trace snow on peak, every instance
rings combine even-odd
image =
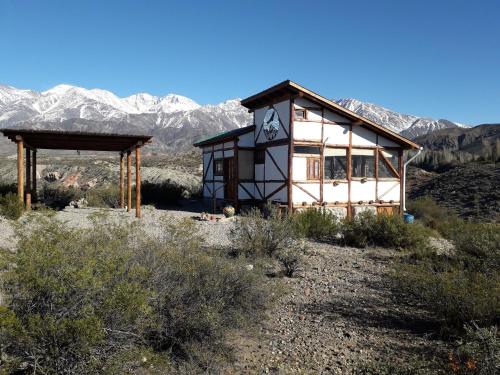
[[[162,98],[159,102],[157,107],[159,111],[167,113],[175,112],[180,111],[187,111],[196,109],[200,108],[200,105],[191,99],[184,96],[173,94],[168,94]]]

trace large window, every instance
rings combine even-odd
[[[324,178],[327,179],[343,180],[347,179],[347,149],[338,149],[326,148],[324,152],[325,156],[324,157]]]
[[[374,164],[374,150],[362,149],[352,149],[352,177],[363,178],[371,178],[375,177]]]
[[[379,154],[378,167],[378,177],[383,178],[398,178],[399,158],[398,151],[390,150],[380,150]]]
[[[217,159],[219,160],[214,160],[214,169],[213,174],[216,176],[223,176],[223,159]]]

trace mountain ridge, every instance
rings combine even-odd
[[[124,97],[119,97],[110,91],[99,89],[89,89],[65,84],[61,84],[42,92],[20,89],[6,85],[0,85],[0,127],[14,127],[47,128],[65,130],[98,131],[119,133],[126,130],[133,133],[146,132],[154,135],[156,139],[154,148],[160,151],[189,148],[195,139],[216,132],[224,131],[252,124],[252,116],[245,107],[241,106],[239,99],[231,99],[218,104],[200,105],[190,98],[172,93],[164,96],[156,96],[143,92]],[[448,120],[437,120],[402,114],[371,103],[365,103],[355,99],[338,99],[337,103],[402,135],[412,138],[436,130],[461,126]]]

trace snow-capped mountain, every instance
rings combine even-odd
[[[193,141],[203,136],[252,124],[252,115],[241,105],[239,99],[229,100],[217,105],[200,105],[187,97],[174,94],[163,96],[154,96],[147,93],[140,93],[123,98],[117,96],[110,91],[99,89],[88,89],[62,84],[43,92],[18,89],[10,86],[0,85],[0,127],[24,127],[122,133],[149,133],[155,135],[155,149],[160,151],[190,147]],[[354,99],[340,99],[337,103],[394,131],[411,138],[439,129],[460,126],[447,120],[436,120],[401,114],[373,104],[364,103]]]
[[[252,115],[239,104],[239,99],[231,100],[215,105],[201,106],[193,100],[181,95],[171,94],[164,96],[154,96],[147,93],[141,93],[121,98],[109,91],[98,89],[88,89],[62,84],[43,92],[16,89],[10,86],[0,85],[0,127],[24,127],[122,133],[149,133],[155,135],[155,149],[160,150],[189,147],[195,139],[214,133],[252,124]]]
[[[418,136],[427,134],[436,130],[447,128],[459,127],[463,127],[463,124],[456,123],[443,119],[436,120],[429,118],[423,118],[411,115],[402,114],[371,103],[367,103],[354,99],[340,99],[334,101],[338,104],[362,116],[386,127],[408,138],[414,138]]]

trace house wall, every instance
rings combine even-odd
[[[359,148],[374,153],[373,165],[378,162],[378,150],[387,147],[400,149],[398,144],[361,125],[357,124],[343,116],[320,106],[316,103],[303,98],[295,98],[293,104],[293,114],[297,108],[307,110],[306,119],[292,118],[293,146],[312,146],[321,148],[320,155],[303,155],[294,151],[292,157],[292,208],[297,209],[310,206],[345,207],[343,212],[348,213],[347,207],[354,212],[359,212],[367,208],[374,210],[379,206],[391,205],[397,207],[400,201],[400,178],[396,177],[392,178],[356,178],[349,175],[343,180],[324,180],[324,154],[331,148],[345,149],[349,160],[349,150]],[[307,156],[319,158],[320,162],[320,178],[316,180],[307,180]],[[378,166],[373,169],[378,174]]]
[[[235,156],[237,149],[238,178],[237,187],[238,201],[264,201],[268,200],[288,206],[292,210],[310,206],[323,206],[341,213],[356,213],[367,209],[375,210],[379,207],[391,206],[398,207],[401,197],[401,178],[382,178],[378,177],[360,178],[353,177],[349,174],[343,180],[326,180],[324,174],[324,153],[329,154],[333,150],[346,150],[348,166],[350,162],[350,150],[358,148],[375,154],[375,165],[380,155],[379,150],[386,148],[400,151],[398,144],[345,117],[304,98],[294,98],[254,110],[255,131],[238,136],[236,145],[231,141],[217,144],[204,148],[203,158],[205,182],[203,192],[204,197],[212,197],[213,190],[222,186],[223,176],[213,176],[213,160]],[[315,180],[308,180],[307,171],[307,158],[295,151],[295,146],[310,146],[319,147],[321,151],[320,155],[312,155],[320,160],[320,178]],[[274,109],[279,117],[279,128],[273,140],[267,139],[262,128],[265,115],[270,108]],[[254,164],[255,150],[265,150],[265,164]],[[296,119],[294,115],[295,109],[307,109],[307,119]],[[224,199],[224,188],[217,190],[217,198]],[[396,170],[401,174],[401,162]],[[376,175],[379,166],[374,168]]]

